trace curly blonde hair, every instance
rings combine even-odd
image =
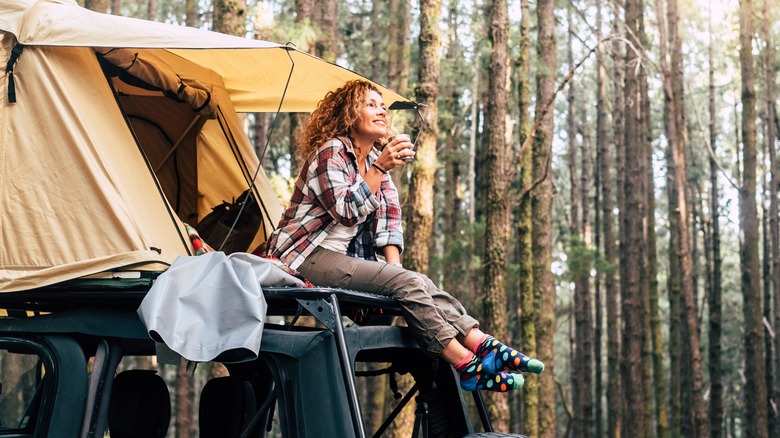
[[[361,109],[369,92],[374,91],[382,95],[375,85],[365,80],[352,80],[336,90],[328,92],[312,113],[305,128],[300,134],[299,143],[299,153],[304,160],[314,151],[328,140],[340,136],[351,137],[353,127],[359,118]]]

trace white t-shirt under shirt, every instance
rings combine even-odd
[[[366,217],[362,217],[356,225],[350,226],[346,226],[338,223],[332,230],[330,230],[325,238],[318,246],[341,254],[346,254],[349,244],[357,233],[359,224],[365,222]]]

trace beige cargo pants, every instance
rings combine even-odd
[[[467,314],[460,302],[449,294],[437,288],[429,278],[422,274],[382,262],[359,259],[321,248],[316,248],[297,269],[309,280],[317,286],[342,288],[388,296],[395,298],[403,309],[406,322],[428,353],[435,356],[440,355],[443,348],[455,337],[462,343],[465,336],[470,330],[479,326],[478,321]]]

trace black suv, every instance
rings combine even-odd
[[[404,407],[415,410],[414,436],[444,437],[517,436],[493,433],[479,393],[462,393],[452,367],[441,360],[428,358],[406,328],[388,324],[401,310],[392,299],[358,292],[325,288],[265,288],[269,320],[280,320],[281,324],[265,323],[259,358],[249,362],[226,364],[229,376],[211,378],[200,391],[199,437],[354,437],[381,436]],[[28,292],[0,294],[0,305],[8,315],[0,319],[0,437],[104,437],[165,437],[171,421],[170,391],[151,360],[148,369],[130,369],[122,363],[132,357],[154,357],[161,345],[151,339],[136,310],[153,279],[130,280],[81,280]],[[359,391],[367,378],[390,373],[390,386],[400,402],[377,430],[366,430]],[[394,375],[407,373],[414,378],[414,385],[405,395],[396,392]],[[480,433],[475,433],[465,400],[473,395],[475,403]],[[313,317],[318,324],[300,324],[301,316]]]

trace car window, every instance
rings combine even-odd
[[[23,346],[10,343],[0,343],[0,434],[11,433],[31,433],[35,428],[35,423],[45,390],[45,384],[46,368],[42,359],[39,355]]]

